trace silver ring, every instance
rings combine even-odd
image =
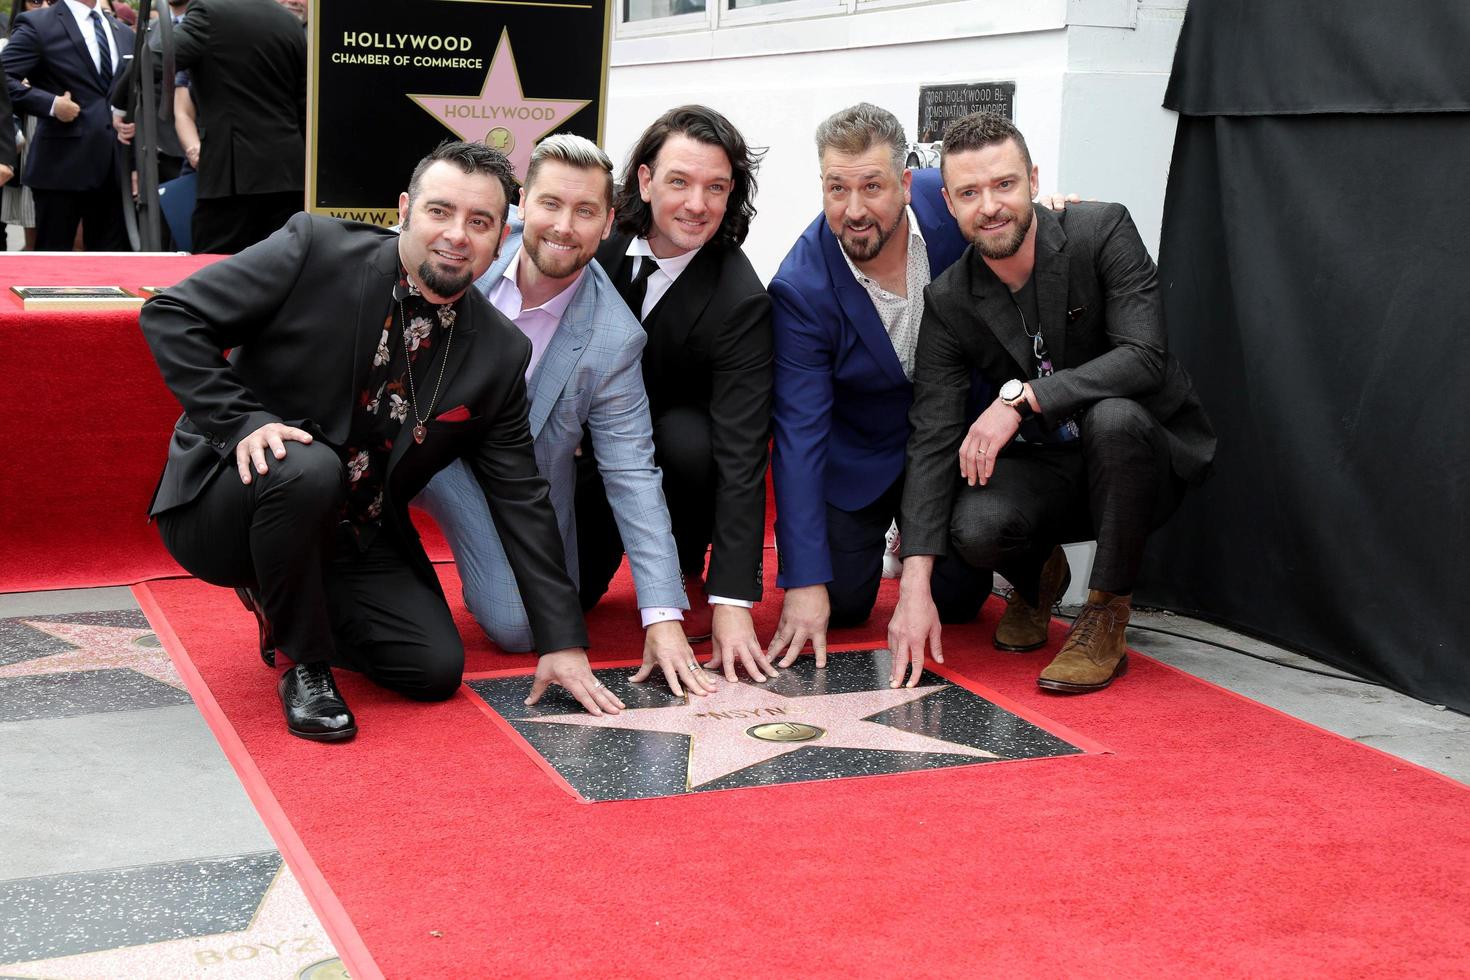
[[[702,669],[701,665],[696,660],[692,660],[688,663],[688,667],[692,670],[698,670]]]
[[[593,690],[598,689],[606,687],[599,679],[593,686]]]
[[[987,455],[987,450],[981,448],[977,448],[976,452],[980,455]]]

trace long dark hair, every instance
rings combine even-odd
[[[720,147],[729,159],[732,170],[732,187],[721,226],[712,241],[735,248],[743,244],[756,211],[753,201],[757,190],[756,176],[764,150],[752,150],[738,130],[719,112],[703,105],[686,105],[671,109],[649,126],[629,153],[614,204],[619,232],[645,238],[652,228],[652,210],[639,194],[638,168],[646,164],[652,171],[659,153],[670,135],[681,134],[697,142]]]

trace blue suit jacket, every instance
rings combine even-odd
[[[833,578],[826,528],[826,503],[849,511],[871,504],[903,471],[913,391],[868,294],[855,279],[823,215],[816,216],[784,260],[768,288],[772,300],[775,355],[772,465],[777,515],[776,530],[780,563],[778,586],[790,588],[827,582]],[[910,201],[925,241],[933,280],[961,256],[967,244],[942,201],[939,170],[915,170]]]
[[[38,117],[35,137],[28,152],[24,182],[30,187],[51,190],[85,191],[99,188],[113,171],[114,160],[121,160],[121,147],[111,126],[110,94],[104,86],[73,16],[59,0],[54,5],[19,14],[1,56],[13,110]],[[121,76],[133,55],[134,32],[104,14],[120,57],[113,77]],[[68,124],[49,115],[55,98],[67,91],[82,111]]]

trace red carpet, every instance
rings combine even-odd
[[[206,256],[83,256],[13,255],[0,260],[0,349],[17,397],[12,409],[0,414],[0,482],[6,503],[0,537],[0,592],[122,584],[180,572],[145,521],[147,507],[166,452],[168,433],[181,410],[163,384],[131,311],[25,312],[10,285],[169,285],[218,258]]]
[[[1135,654],[1131,672],[1106,692],[1076,699],[1043,696],[1033,680],[1054,649],[1021,656],[997,654],[985,640],[998,612],[993,602],[980,625],[946,631],[948,667],[1111,749],[1109,754],[618,803],[578,804],[462,694],[437,706],[407,703],[347,674],[343,684],[363,730],[349,745],[317,745],[285,734],[270,673],[253,656],[253,627],[229,593],[183,580],[152,583],[134,590],[183,671],[209,686],[194,693],[294,865],[332,931],[354,977],[543,976],[808,976],[1098,975],[1425,976],[1470,974],[1470,791],[1457,783],[1312,727]],[[591,617],[596,659],[615,662],[639,655],[625,570],[612,602]],[[870,627],[834,634],[833,642],[880,641],[895,592],[888,582]],[[500,656],[471,640],[470,671],[529,665],[532,658]],[[774,601],[759,611],[761,635],[769,635],[777,610]],[[443,569],[451,594],[458,591],[452,567]]]
[[[146,509],[166,455],[168,437],[181,408],[164,386],[131,311],[26,312],[9,286],[70,284],[166,287],[220,257],[216,256],[174,256],[16,255],[0,257],[0,354],[17,396],[11,409],[0,414],[0,486],[5,504],[0,514],[0,592],[129,584],[155,577],[181,574],[146,521]],[[431,558],[448,556],[436,533],[429,540]]]

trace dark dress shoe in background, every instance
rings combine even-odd
[[[354,717],[336,687],[331,668],[327,663],[308,663],[295,666],[282,674],[278,687],[288,729],[292,734],[305,739],[320,741],[336,741],[352,738],[357,731]]]
[[[242,587],[234,590],[246,609],[254,615],[257,621],[258,629],[259,653],[266,666],[274,666],[277,653],[271,625],[266,617],[254,590]]]

